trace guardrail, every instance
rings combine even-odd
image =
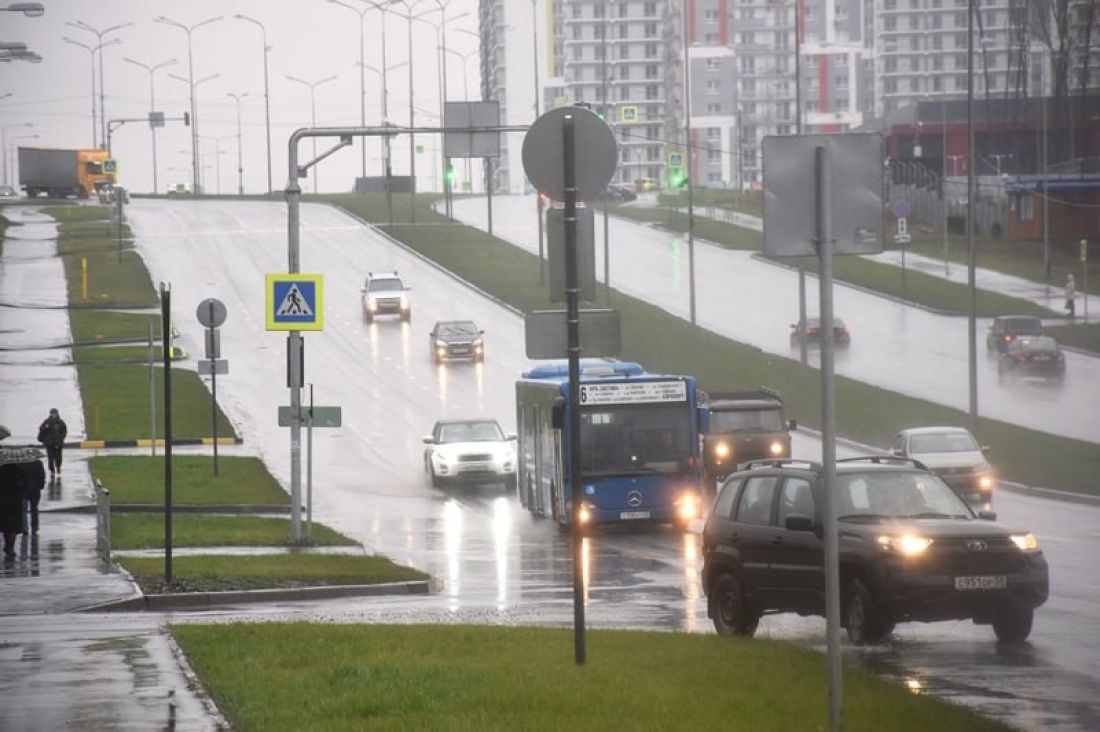
[[[96,522],[96,552],[104,561],[109,562],[111,558],[111,533],[110,520],[111,506],[109,489],[105,488],[100,480],[96,478],[95,483]]]

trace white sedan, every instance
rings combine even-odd
[[[424,468],[431,485],[438,488],[453,484],[488,483],[503,482],[508,491],[516,488],[516,466],[515,433],[505,434],[496,419],[451,419],[436,421],[431,435],[425,436]]]

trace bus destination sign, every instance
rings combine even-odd
[[[687,401],[686,383],[681,380],[668,380],[664,381],[648,381],[584,384],[580,386],[579,402],[582,406],[593,405],[655,403]]]

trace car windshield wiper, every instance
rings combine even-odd
[[[849,514],[838,517],[838,520],[869,519],[876,520],[884,520],[896,518],[895,516],[880,514],[861,513],[857,514]]]
[[[965,518],[962,516],[936,512],[920,512],[922,513],[913,514],[906,517],[909,518],[941,518],[945,519],[950,518]]]

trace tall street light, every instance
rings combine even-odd
[[[11,152],[8,158],[10,162],[11,173],[10,174],[11,185],[15,188],[18,177],[16,171],[18,158],[17,153],[18,148],[16,144],[19,140],[39,139],[40,136],[36,134],[30,135],[19,135],[12,138],[10,142],[11,146]],[[5,176],[7,176],[7,165],[5,165]]]
[[[236,111],[237,131],[236,135],[238,158],[238,194],[244,196],[243,177],[243,165],[242,144],[241,121],[241,100],[249,95],[249,92],[237,93],[229,92],[226,94],[236,102]]]
[[[173,58],[154,65],[149,65],[125,56],[124,61],[144,69],[149,75],[150,100],[149,105],[150,114],[156,110],[154,84],[154,73],[159,69],[177,64],[177,60]],[[159,192],[157,165],[157,152],[156,127],[150,124],[150,128],[152,140],[152,157],[153,191],[154,195]]]
[[[339,0],[328,0],[329,3],[350,10],[359,17],[359,75],[360,89],[359,96],[361,117],[359,126],[366,127],[365,110],[365,83],[364,74],[365,60],[364,37],[364,27],[366,14],[375,8],[369,7],[357,8]],[[360,141],[361,145],[361,177],[366,179],[367,171],[367,157],[366,153],[367,137],[363,136]]]
[[[221,196],[221,183],[220,166],[221,156],[227,152],[221,149],[221,142],[227,140],[236,139],[236,135],[211,136],[203,135],[201,139],[213,142],[215,148],[214,152],[215,160],[214,164],[215,176],[215,193]]]
[[[103,47],[116,44],[121,43],[121,39],[113,39],[108,42],[91,46],[67,37],[61,39],[68,44],[83,48],[90,53],[92,90],[91,93],[92,115],[92,129],[93,135],[92,148],[98,148],[99,146],[96,104],[96,73],[95,56]],[[103,144],[107,143],[105,134],[103,140]]]
[[[102,48],[109,44],[104,42],[104,36],[110,33],[134,25],[130,22],[111,26],[102,30],[98,30],[84,21],[65,22],[70,26],[97,36],[98,47],[100,51],[99,56],[99,73],[100,83],[99,87],[100,105],[100,140],[106,140],[106,124],[105,95],[105,80]],[[122,39],[112,39],[112,43],[120,43]]]
[[[219,78],[220,74],[216,73],[208,75],[196,81],[169,72],[168,77],[189,85],[191,97],[191,125],[193,133],[193,156],[194,176],[192,194],[199,195],[202,191],[202,177],[199,172],[199,149],[198,145],[199,135],[194,131],[198,124],[197,110],[198,106],[197,99],[197,90],[200,85],[208,81]]]
[[[381,107],[382,125],[389,125],[388,116],[388,91],[386,70],[388,69],[386,62],[386,9],[383,4],[369,0],[363,0],[364,3],[379,11],[381,15],[381,22],[379,23],[382,73]],[[393,223],[391,180],[392,178],[392,165],[390,136],[384,135],[381,140],[384,160],[385,190],[387,205],[387,214],[389,223]]]
[[[5,140],[5,134],[7,130],[33,127],[33,123],[19,123],[12,125],[4,126],[0,126],[0,155],[4,155],[3,166],[4,183],[14,185],[14,176],[10,184],[7,175],[8,168],[6,156],[7,154],[7,144]],[[4,96],[11,96],[9,94]]]
[[[311,111],[311,127],[316,128],[316,122],[315,90],[319,86],[323,84],[336,79],[336,74],[313,82],[292,76],[285,77],[291,81],[302,84],[309,88]],[[313,185],[313,190],[314,194],[318,194],[317,169],[318,165],[312,165]],[[312,143],[313,147],[312,152],[314,161],[317,157],[316,146],[316,137],[312,137]]]
[[[481,50],[477,49],[466,53],[462,53],[451,49],[444,48],[445,52],[452,54],[460,58],[463,63],[463,101],[469,101],[468,84],[468,79],[469,75],[467,66],[467,62],[470,57],[479,54]],[[470,162],[470,157],[465,157],[465,182],[472,189]]]
[[[693,326],[696,322],[696,304],[694,254],[694,227],[693,206],[694,148],[692,138],[690,97],[691,93],[690,80],[689,46],[689,24],[691,20],[689,13],[689,0],[684,0],[682,5],[683,11],[683,33],[684,49],[683,53],[684,73],[685,133],[685,155],[688,168],[687,180],[688,198],[688,223],[687,228],[689,260],[689,304],[690,320]]]
[[[272,179],[271,129],[270,118],[270,106],[268,76],[268,55],[272,47],[267,44],[265,27],[262,22],[249,16],[237,13],[234,18],[254,24],[260,28],[262,36],[264,76],[264,88],[267,158],[267,189],[269,193],[273,190]]]
[[[198,156],[198,121],[196,95],[195,89],[197,85],[194,81],[193,52],[192,33],[199,28],[213,23],[222,20],[224,16],[215,16],[188,26],[163,16],[158,16],[154,21],[180,29],[186,34],[188,50],[188,81],[190,93],[192,143],[193,193],[197,197],[201,192]]]
[[[974,16],[976,11],[974,0],[968,0],[967,45],[967,132],[968,136],[967,153],[967,233],[969,309],[968,320],[968,352],[969,418],[971,431],[976,432],[978,416],[977,374],[976,367],[977,352],[976,313],[976,255],[974,237],[975,190],[974,179],[975,148],[973,76],[974,56]]]
[[[439,36],[437,40],[441,49],[440,58],[442,77],[440,87],[441,100],[440,111],[440,127],[445,126],[445,108],[447,96],[446,30],[447,18],[446,14],[447,8],[453,0],[434,0],[435,4],[441,15],[440,23],[437,29]],[[449,170],[449,160],[445,155],[445,148],[441,157],[443,175],[443,185],[447,217],[452,218],[453,206],[451,183],[447,174]],[[470,14],[467,12],[451,19],[455,20]]]
[[[415,158],[415,134],[410,130],[415,127],[414,113],[414,53],[412,29],[414,20],[430,13],[437,12],[439,8],[435,8],[416,14],[411,13],[417,4],[416,0],[392,0],[391,5],[400,5],[405,8],[405,12],[401,13],[391,10],[387,11],[407,20],[407,33],[409,69],[408,79],[409,83],[409,125],[410,177],[410,223],[415,223],[415,195],[416,191]]]

